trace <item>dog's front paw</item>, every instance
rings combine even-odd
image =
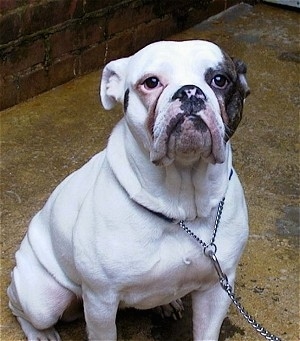
[[[182,313],[184,310],[184,306],[182,301],[180,300],[182,299],[178,299],[174,301],[173,301],[170,303],[169,304],[160,306],[155,308],[155,311],[161,315],[163,319],[164,318],[167,317],[171,317],[175,320],[181,319],[182,317]]]

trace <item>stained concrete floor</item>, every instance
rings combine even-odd
[[[299,13],[261,4],[253,8],[246,5],[240,5],[236,9],[169,38],[179,40],[197,38],[215,41],[225,48],[232,55],[243,59],[248,65],[248,77],[252,92],[246,103],[243,121],[233,139],[233,145],[235,166],[244,186],[248,202],[250,221],[250,238],[238,269],[236,292],[250,313],[274,333],[286,340],[299,340],[299,173],[298,169],[299,127]],[[95,72],[39,96],[27,102],[1,112],[1,157],[2,161],[1,180],[2,211],[1,216],[1,340],[24,340],[22,332],[7,307],[6,289],[14,262],[14,254],[26,230],[31,216],[41,207],[52,190],[66,175],[79,167],[94,154],[104,147],[111,130],[121,116],[120,111],[106,112],[99,106],[97,93],[99,73]],[[128,341],[192,341],[190,301],[187,297],[185,315],[181,321],[161,320],[151,312],[123,311],[118,316],[119,340]],[[255,340],[260,338],[232,306],[222,328],[220,340]],[[83,320],[70,324],[59,324],[58,328],[63,340],[85,340],[85,326]]]

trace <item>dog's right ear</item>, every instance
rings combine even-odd
[[[233,61],[235,65],[238,76],[239,82],[242,89],[242,92],[244,99],[250,94],[250,89],[247,82],[246,78],[247,68],[246,64],[242,61],[238,59],[234,58],[232,58]]]
[[[100,88],[100,96],[103,107],[108,110],[113,108],[117,102],[122,102],[124,96],[124,92],[125,78],[127,66],[129,61],[129,56],[128,58],[124,58],[112,61],[105,66],[103,70]]]

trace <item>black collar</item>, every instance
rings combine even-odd
[[[140,205],[141,206],[149,212],[166,221],[172,223],[176,221],[175,219],[168,217],[165,215],[163,213],[154,211],[144,206]]]

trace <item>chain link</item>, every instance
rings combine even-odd
[[[245,309],[236,297],[233,290],[231,285],[229,284],[227,276],[223,273],[220,266],[217,258],[215,254],[214,254],[209,255],[209,256],[213,262],[218,274],[220,283],[222,288],[226,291],[231,300],[236,307],[240,313],[253,328],[260,334],[268,340],[275,341],[280,341],[282,340],[278,337],[272,334],[254,319]]]
[[[222,288],[226,291],[229,297],[233,303],[240,313],[253,328],[262,336],[267,340],[274,341],[281,341],[280,338],[272,334],[267,330],[252,317],[244,308],[236,297],[233,290],[231,285],[229,283],[227,276],[223,272],[216,256],[217,248],[215,241],[217,231],[221,217],[224,204],[225,200],[225,197],[223,197],[218,206],[213,232],[211,240],[209,244],[206,243],[196,235],[185,225],[184,221],[179,221],[179,225],[185,232],[196,240],[204,249],[204,254],[211,259],[218,275],[220,284]]]
[[[225,199],[225,197],[223,197],[221,201],[219,203],[216,216],[213,232],[212,237],[210,243],[210,244],[214,244],[218,227],[220,222],[221,217],[224,205]]]

